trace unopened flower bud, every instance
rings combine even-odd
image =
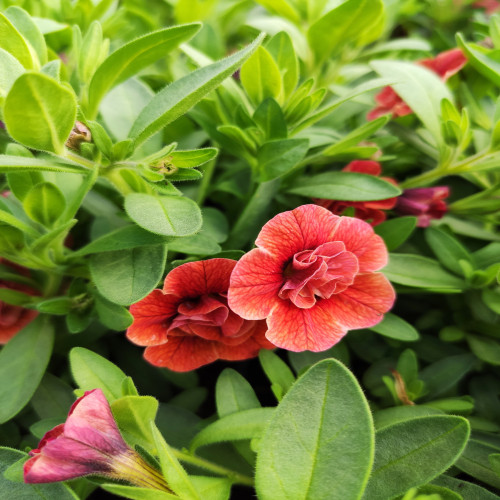
[[[74,126],[67,140],[65,145],[69,148],[78,151],[80,150],[80,146],[82,142],[91,142],[92,138],[91,133],[88,127],[80,121],[76,121]]]

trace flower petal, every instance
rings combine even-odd
[[[324,208],[314,204],[300,206],[293,210],[278,214],[264,225],[256,241],[257,246],[265,249],[283,263],[296,253],[304,250],[313,249],[322,244],[334,240],[332,237],[335,232],[339,218]]]
[[[387,264],[388,258],[388,251],[382,238],[374,233],[373,228],[367,223],[359,219],[350,217],[341,217],[332,240],[343,241],[347,250],[355,254],[359,262],[359,273],[375,271],[379,270]]]
[[[217,346],[217,352],[219,359],[234,361],[247,359],[256,357],[261,349],[274,349],[275,346],[268,341],[265,337],[267,330],[267,326],[265,321],[255,321],[251,331],[245,341],[237,345],[232,345],[220,343]]]
[[[265,319],[270,312],[279,300],[277,294],[284,281],[282,263],[265,251],[260,249],[253,249],[242,257],[237,263],[231,276],[228,298],[229,307],[236,313],[246,319]]]
[[[352,285],[340,294],[333,296],[325,302],[337,321],[347,329],[353,329],[366,328],[378,324],[383,318],[383,314],[390,310],[393,305],[395,298],[395,293],[392,286],[385,276],[381,273],[359,274]]]
[[[129,340],[134,343],[140,345],[145,346],[162,344],[166,341],[167,329],[165,321],[176,313],[179,300],[176,296],[164,294],[161,290],[157,289],[151,292],[148,296],[130,307],[130,311],[134,318],[134,322],[128,329],[126,335]]]
[[[165,279],[163,291],[169,294],[173,294],[184,298],[195,297],[212,293],[226,294],[229,284],[229,278],[236,262],[230,259],[217,258],[201,261],[189,262],[175,268],[169,273]]]
[[[278,347],[297,352],[306,350],[321,351],[328,349],[338,342],[346,333],[346,329],[339,324],[333,310],[325,305],[332,299],[325,299],[317,302],[312,309],[301,309],[295,306],[292,302],[283,300],[273,311],[267,321],[269,329],[266,336],[268,340]]]

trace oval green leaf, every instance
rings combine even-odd
[[[386,313],[382,322],[370,328],[372,330],[387,337],[406,342],[411,342],[419,340],[419,333],[413,326],[401,318],[391,313]]]
[[[278,406],[261,441],[257,458],[256,479],[256,490],[261,500],[309,500],[330,499],[334,491],[336,498],[347,500],[358,499],[368,479],[373,460],[374,444],[374,434],[371,414],[366,400],[361,389],[353,375],[338,361],[330,359],[316,364],[297,381]]]
[[[14,82],[6,98],[3,117],[7,130],[13,139],[30,148],[62,154],[64,150],[64,145],[74,125],[76,117],[76,100],[72,91],[44,74],[28,72],[23,74]]]
[[[28,216],[33,220],[40,223],[46,227],[50,227],[54,224],[64,211],[66,204],[65,197],[56,185],[49,182],[43,182],[32,187],[23,200],[23,206]]]
[[[125,209],[130,218],[140,226],[150,232],[165,236],[185,236],[192,235],[200,229],[202,224],[201,212],[197,204],[193,201],[187,198],[179,196],[154,196],[142,193],[132,193],[125,197]]]
[[[43,376],[51,355],[54,339],[54,333],[53,326],[47,317],[39,317],[9,341],[0,353],[0,423],[6,422],[18,413],[30,400],[37,388]]]
[[[470,430],[467,420],[461,417],[453,416],[435,415],[408,420],[385,427],[376,433],[376,446],[375,460],[369,482],[363,496],[367,500],[389,500],[397,497],[413,487],[425,484],[435,478],[451,466],[461,454],[467,442]]]

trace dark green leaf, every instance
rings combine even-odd
[[[305,157],[309,147],[309,139],[283,139],[266,142],[262,145],[258,152],[257,160],[260,173],[260,178],[262,182],[273,180],[287,173]]]
[[[386,221],[374,227],[374,231],[383,238],[386,245],[389,251],[392,251],[396,249],[410,237],[416,227],[417,221],[416,217],[409,216],[405,217],[400,217]]]
[[[413,326],[401,318],[391,313],[386,313],[382,322],[370,328],[372,330],[387,337],[406,342],[411,342],[419,340],[419,333]]]

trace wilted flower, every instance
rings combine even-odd
[[[27,309],[20,306],[8,304],[0,300],[0,345],[8,342],[15,335],[37,317],[38,311]],[[8,280],[0,280],[0,288],[13,290],[36,296],[37,291],[27,285]],[[26,269],[11,263],[3,259],[0,259],[0,264],[4,265],[21,275],[29,276],[29,271]]]
[[[388,255],[384,242],[365,221],[349,217],[339,217],[316,205],[304,205],[293,210],[279,214],[265,224],[256,240],[257,247],[242,257],[232,273],[228,297],[230,307],[243,317],[250,320],[267,319],[268,329],[266,336],[274,345],[293,351],[323,351],[336,344],[349,330],[373,326],[383,320],[383,314],[392,307],[395,297],[394,289],[382,273],[375,273],[387,263]]]
[[[405,189],[402,195],[398,197],[395,209],[400,215],[410,215],[417,216],[417,227],[428,227],[431,219],[439,219],[443,217],[447,211],[447,204],[444,200],[449,196],[451,190],[446,186],[437,186],[428,188],[417,188]]]
[[[108,403],[101,389],[95,389],[87,392],[72,405],[66,421],[45,434],[39,444],[39,448],[30,451],[31,458],[24,464],[24,479],[26,483],[42,483],[64,481],[88,475],[99,475],[114,479],[125,480],[135,485],[153,489],[169,490],[162,476],[154,469],[136,452],[127,445],[121,436]]]
[[[82,142],[91,142],[92,138],[91,133],[88,127],[80,121],[76,121],[74,126],[67,140],[65,145],[69,148],[74,150],[79,151]]]
[[[143,357],[150,363],[177,371],[189,371],[219,359],[230,360],[242,360],[256,356],[261,348],[274,348],[265,338],[266,326],[265,321],[247,321],[231,310],[226,302],[230,276],[236,262],[232,260],[220,258],[186,263],[172,270],[165,279],[163,290],[156,289],[129,309],[135,319],[127,332],[127,338],[138,345],[147,346]]]
[[[424,66],[439,75],[443,81],[445,81],[460,70],[468,62],[461,49],[456,48],[441,53],[434,58],[425,59],[417,62],[417,64]],[[367,114],[367,120],[373,120],[388,113],[392,113],[393,118],[407,115],[414,112],[389,85],[376,95],[375,99],[377,106]]]
[[[396,197],[374,201],[343,201],[319,199],[314,200],[315,203],[327,209],[336,215],[341,215],[350,207],[354,208],[354,216],[359,219],[365,220],[373,226],[378,225],[386,219],[386,213],[383,211],[391,209],[396,205]],[[356,160],[349,163],[342,171],[360,173],[377,176],[381,175],[381,164],[372,160]],[[383,179],[396,185],[395,179],[385,177],[380,177]]]

